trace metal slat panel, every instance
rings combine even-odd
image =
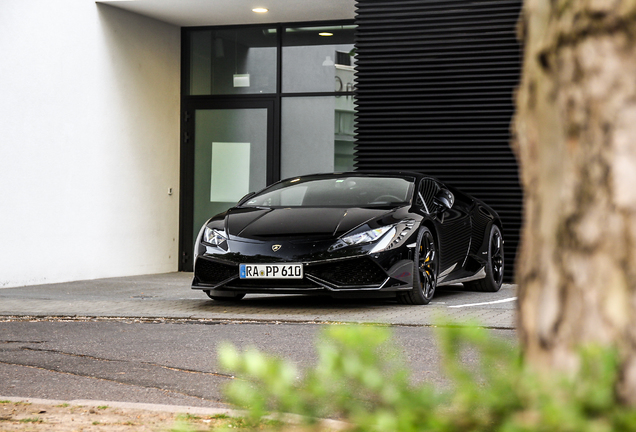
[[[503,220],[506,243],[507,279],[511,278],[521,223],[522,192],[519,185],[516,160],[509,147],[511,118],[513,113],[513,91],[520,78],[521,51],[515,33],[522,0],[357,0],[356,60],[357,94],[355,166],[359,170],[407,169],[427,173],[482,199],[498,211]]]

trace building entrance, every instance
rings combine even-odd
[[[186,112],[190,145],[187,169],[191,203],[191,215],[182,214],[182,227],[182,263],[187,269],[192,266],[192,248],[197,234],[204,222],[216,214],[228,209],[249,192],[263,189],[268,183],[268,179],[273,177],[273,173],[267,171],[272,165],[265,162],[272,158],[273,147],[273,102],[261,101],[252,102],[240,102],[192,103]]]
[[[354,170],[355,62],[354,36],[355,26],[349,22],[274,24],[241,26],[184,28],[182,34],[183,69],[182,74],[181,210],[180,219],[180,270],[191,271],[194,239],[203,223],[212,216],[229,208],[248,192],[258,190],[282,178],[320,172],[347,171]]]

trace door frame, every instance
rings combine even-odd
[[[179,271],[193,271],[193,244],[192,240],[194,209],[194,180],[195,146],[195,110],[254,109],[267,109],[267,139],[266,184],[268,185],[280,179],[280,147],[278,138],[280,126],[278,103],[275,97],[239,98],[195,99],[183,101],[181,117],[180,194],[179,247]]]

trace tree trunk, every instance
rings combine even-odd
[[[519,287],[519,331],[528,361],[539,366],[564,370],[577,370],[576,346],[589,343],[618,347],[621,354],[622,368],[618,392],[625,402],[636,405],[636,0],[526,0],[519,27],[525,50],[522,79],[516,98],[513,147],[519,161],[524,192],[524,224],[516,276]]]

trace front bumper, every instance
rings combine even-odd
[[[304,279],[239,279],[239,267],[237,263],[231,263],[207,257],[199,257],[195,265],[195,272],[192,289],[232,291],[258,293],[279,292],[308,293],[314,291],[396,291],[412,288],[412,282],[413,260],[401,260],[395,263],[388,271],[384,269],[369,256],[361,256],[349,258],[304,263]]]
[[[234,238],[228,239],[227,244],[219,248],[199,241],[196,247],[196,255],[192,288],[208,291],[213,295],[219,295],[235,293],[318,293],[323,292],[331,294],[341,293],[399,291],[412,289],[414,265],[413,261],[415,238],[415,234],[408,229],[383,251],[374,252],[375,243],[365,244],[333,249],[334,238],[304,238],[284,240],[280,239],[251,240]],[[304,277],[300,279],[240,279],[239,274],[239,264],[269,264],[302,263],[304,268]]]

